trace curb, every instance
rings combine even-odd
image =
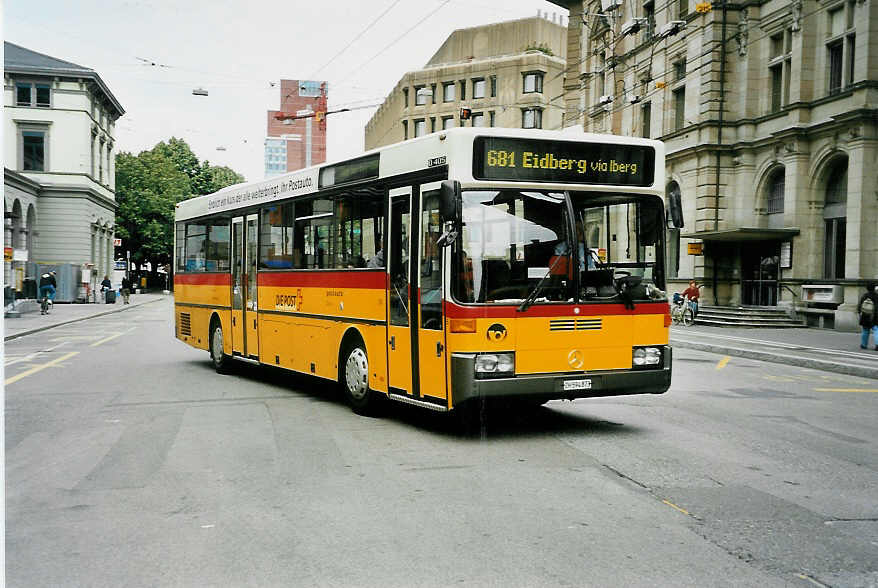
[[[116,313],[121,312],[162,300],[162,298],[158,298],[153,300],[148,301],[138,304],[134,304],[121,308],[107,311],[91,315],[40,327],[6,336],[4,338],[4,342],[58,327]]]
[[[841,363],[785,354],[756,351],[749,349],[702,343],[677,341],[671,340],[671,345],[675,347],[684,348],[756,360],[808,368],[867,378],[878,379],[878,367],[872,367]]]

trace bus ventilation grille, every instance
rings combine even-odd
[[[600,330],[602,327],[602,319],[598,318],[593,319],[558,319],[550,321],[550,331],[568,331],[591,330]]]
[[[190,314],[186,313],[180,313],[179,318],[180,334],[182,335],[191,336],[191,323]]]

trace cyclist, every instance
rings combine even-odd
[[[52,304],[55,296],[57,284],[54,270],[43,274],[40,279],[39,286],[39,295],[40,299],[48,298],[49,304]]]
[[[700,294],[699,288],[696,284],[695,280],[690,280],[688,287],[681,294],[689,300],[689,304],[692,309],[693,317],[697,316],[698,306],[698,301]]]

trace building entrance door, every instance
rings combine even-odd
[[[757,242],[742,245],[741,253],[742,281],[741,279],[742,305],[777,306],[779,271],[780,247],[778,242]]]

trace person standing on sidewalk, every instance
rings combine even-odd
[[[860,349],[867,349],[869,341],[869,334],[872,333],[875,351],[878,351],[878,286],[872,282],[868,282],[866,286],[866,292],[860,297],[857,308],[861,329],[861,338]]]

